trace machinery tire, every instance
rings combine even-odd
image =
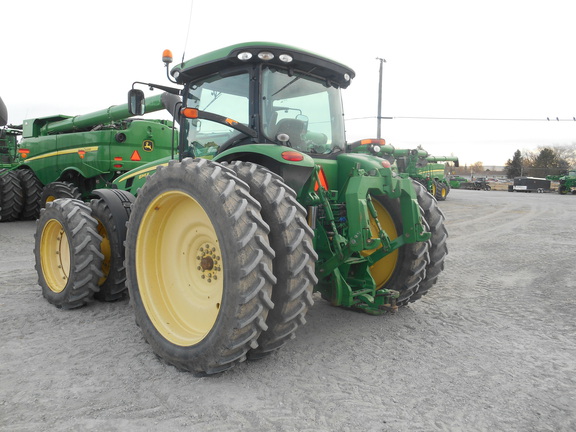
[[[248,186],[237,177],[232,170],[210,160],[185,158],[182,162],[171,161],[167,166],[161,167],[146,181],[134,203],[128,224],[126,243],[127,284],[137,323],[154,352],[168,363],[199,376],[222,372],[245,360],[248,350],[256,348],[259,334],[267,329],[266,318],[273,304],[270,298],[276,279],[272,271],[273,250],[268,241],[269,227],[260,216],[260,204],[250,195]]]
[[[9,171],[0,176],[0,221],[7,222],[18,220],[24,205],[24,192],[19,177],[15,171]]]
[[[448,234],[444,224],[445,217],[437,203],[424,188],[415,183],[415,187],[417,194],[419,204],[423,212],[423,217],[431,233],[431,237],[429,247],[429,262],[426,267],[425,277],[420,283],[418,290],[408,299],[404,303],[416,301],[426,294],[436,284],[439,274],[443,271],[445,258],[448,253],[447,242]]]
[[[448,193],[448,190],[445,184],[441,182],[436,182],[436,192],[435,197],[437,201],[445,201]]]
[[[40,204],[42,208],[46,206],[46,204],[60,198],[69,198],[79,200],[81,199],[81,194],[78,188],[72,183],[68,182],[54,181],[56,182],[49,183],[43,188],[42,193],[40,199]]]
[[[47,204],[46,208],[41,210],[36,229],[34,254],[36,263],[35,267],[38,275],[38,282],[47,301],[59,308],[68,309],[80,307],[86,304],[98,290],[98,281],[102,276],[102,264],[103,256],[100,251],[101,238],[97,231],[97,222],[91,215],[90,207],[81,201],[70,199],[59,199]]]
[[[248,359],[257,359],[265,357],[281,347],[289,340],[294,338],[298,326],[306,324],[305,316],[309,308],[313,303],[313,288],[318,281],[314,271],[317,255],[313,248],[313,232],[306,222],[306,210],[296,201],[296,193],[286,184],[280,176],[257,164],[245,162],[234,162],[231,166],[240,179],[249,184],[251,195],[257,199],[262,207],[261,213],[264,220],[272,229],[269,235],[270,244],[276,253],[273,263],[274,275],[278,278],[272,292],[272,300],[274,307],[269,313],[266,322],[268,329],[260,334],[258,341],[258,347],[248,352]]]
[[[22,212],[20,216],[21,220],[34,220],[38,218],[41,205],[41,197],[43,186],[42,184],[33,171],[26,169],[22,169],[17,171],[21,184],[23,190],[24,200]]]
[[[380,260],[370,267],[370,271],[378,289],[390,289],[399,291],[398,305],[406,305],[412,296],[418,291],[420,283],[426,276],[426,269],[429,263],[429,242],[418,242],[405,245]],[[372,201],[377,212],[380,224],[393,241],[399,234],[403,232],[401,212],[399,199],[391,199],[385,196],[375,196]],[[425,187],[413,180],[414,187],[425,191]],[[375,223],[372,227],[373,234],[378,232]],[[429,198],[434,199],[429,193]]]
[[[100,250],[103,255],[102,271],[104,275],[98,280],[99,290],[94,296],[97,300],[110,302],[124,298],[127,291],[126,284],[126,270],[124,264],[124,247],[123,243],[117,234],[118,229],[112,213],[108,205],[103,198],[91,200],[90,205],[92,212],[92,216],[98,221],[97,230],[102,238],[100,246]]]
[[[438,193],[438,185],[436,181],[430,180],[429,186],[430,184],[430,189],[429,191],[431,195],[436,197]]]

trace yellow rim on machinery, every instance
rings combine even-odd
[[[157,196],[145,210],[138,233],[135,259],[138,289],[145,309],[156,330],[171,343],[181,346],[190,346],[198,343],[208,334],[215,324],[221,305],[223,294],[223,268],[222,255],[215,230],[208,216],[200,204],[192,197],[182,191],[168,191]]]
[[[398,262],[398,250],[395,250],[383,258],[370,267],[370,272],[375,281],[377,288],[381,288],[391,277],[395,270]],[[379,223],[382,228],[388,235],[391,241],[392,240],[396,239],[398,235],[394,221],[391,215],[381,203],[377,200],[373,198],[372,202],[376,210]],[[373,217],[370,220],[370,226],[373,237],[378,237],[378,229]],[[376,250],[372,250],[368,251],[364,251],[362,255],[366,256],[371,254]]]
[[[70,249],[67,236],[61,223],[55,219],[51,219],[45,224],[41,234],[40,247],[41,265],[44,278],[50,290],[56,293],[62,292],[68,283],[71,265],[70,260]]]
[[[109,236],[107,231],[99,219],[97,228],[98,232],[102,237],[102,241],[100,246],[100,250],[104,257],[102,265],[103,276],[99,279],[98,284],[100,286],[105,282],[110,272],[111,264],[111,257],[112,253]]]

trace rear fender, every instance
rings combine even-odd
[[[250,144],[232,148],[217,155],[213,160],[219,162],[226,162],[237,161],[252,162],[260,165],[279,175],[283,178],[284,182],[298,193],[310,177],[314,170],[315,162],[309,155],[287,147],[273,144]]]

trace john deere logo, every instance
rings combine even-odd
[[[144,140],[143,143],[142,147],[144,151],[149,152],[153,151],[154,145],[153,141],[151,140]]]

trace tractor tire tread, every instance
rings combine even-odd
[[[280,348],[288,341],[294,338],[296,330],[306,322],[305,316],[309,308],[313,303],[312,290],[318,280],[313,269],[318,256],[313,247],[313,232],[306,222],[306,210],[297,202],[295,191],[286,185],[280,176],[255,163],[236,161],[228,165],[235,171],[239,178],[249,185],[251,195],[257,199],[262,207],[261,213],[264,221],[272,227],[269,237],[270,243],[276,254],[273,262],[274,274],[278,280],[272,291],[272,300],[274,307],[269,313],[266,322],[268,329],[262,332],[258,340],[258,346],[248,352],[248,359],[259,359],[267,356]]]

